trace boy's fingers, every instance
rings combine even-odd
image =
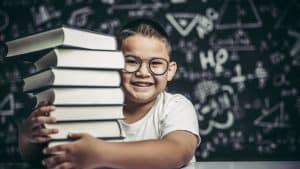
[[[73,164],[69,162],[65,162],[63,163],[58,165],[54,168],[52,169],[73,169],[77,167]]]
[[[73,139],[79,139],[84,136],[84,133],[68,133],[68,138]]]
[[[43,106],[36,108],[33,112],[33,116],[49,116],[49,112],[53,111],[55,110],[55,106],[51,106],[53,105],[49,106]]]
[[[50,154],[54,154],[58,152],[60,153],[63,152],[67,153],[69,151],[67,147],[67,144],[61,144],[63,145],[58,145],[50,147],[47,147],[43,149],[43,152],[45,155]]]
[[[62,163],[67,161],[67,157],[65,153],[61,152],[61,153],[54,155],[42,161],[43,165],[46,165],[48,169],[49,168],[52,168]]]
[[[42,124],[46,124],[44,123],[48,124],[52,124],[56,122],[56,118],[51,116],[47,117],[48,116],[37,116],[39,117],[34,117],[31,119],[31,123],[33,128],[40,126]]]
[[[50,129],[42,128],[44,129],[39,129],[35,130],[32,134],[33,137],[41,137],[39,136],[49,137],[49,135],[58,133],[58,129]]]

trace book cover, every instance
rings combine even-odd
[[[47,146],[50,147],[63,144],[67,144],[72,142],[76,140],[72,140],[68,139],[66,140],[53,140],[48,142]],[[109,142],[120,142],[124,141],[124,137],[125,138],[123,135],[122,137],[108,138],[110,139],[102,138],[98,138]]]
[[[51,116],[55,117],[57,122],[74,121],[83,121],[102,120],[109,120],[120,119],[124,119],[123,110],[123,105],[114,105],[108,106],[110,105],[106,106],[56,106],[55,110],[50,112]]]
[[[38,51],[59,46],[73,47],[89,49],[110,50],[117,50],[117,45],[116,38],[113,36],[90,31],[81,29],[63,26],[61,27],[52,29],[30,35],[6,42],[6,44],[8,51],[6,57],[10,57]]]
[[[64,87],[62,86],[85,87],[119,87],[121,82],[121,78],[119,70],[97,70],[75,69],[67,69],[51,68],[40,72],[38,72],[27,77],[22,80],[24,81],[23,90],[25,92],[30,92],[42,88],[46,88],[54,86],[59,86]]]
[[[51,67],[74,68],[80,68],[101,69],[123,69],[125,64],[124,57],[121,51],[109,51],[93,50],[75,49],[67,48],[69,49],[61,48],[56,48],[51,50],[47,53],[40,57],[34,64],[36,71],[40,71]]]
[[[91,135],[97,138],[107,139],[120,138],[124,137],[121,127],[118,121],[116,120],[112,120],[114,121],[94,121],[64,122],[57,123],[51,124],[45,124],[45,127],[49,129],[54,128],[58,129],[59,132],[51,135],[51,141],[64,140],[68,140],[68,134],[71,133],[86,133]]]
[[[120,105],[124,103],[124,94],[121,88],[85,88],[73,87],[75,88],[67,87],[52,87],[48,89],[47,89],[35,94],[36,100],[36,107],[40,102],[45,101],[47,101],[54,105]]]

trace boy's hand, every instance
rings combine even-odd
[[[100,167],[101,163],[101,155],[97,151],[97,147],[103,147],[99,145],[105,142],[92,136],[88,134],[73,133],[75,134],[69,134],[70,139],[71,138],[76,140],[72,142],[67,144],[58,145],[52,147],[48,147],[43,150],[43,153],[47,155],[51,155],[51,156],[43,160],[42,164],[49,168],[54,169],[58,168],[71,169],[90,169]]]
[[[46,129],[44,126],[45,123],[52,124],[50,123],[55,123],[56,121],[54,117],[49,116],[49,112],[53,111],[56,107],[49,105],[48,106],[46,102],[43,102],[37,107],[23,123],[21,127],[23,137],[29,142],[32,143],[42,143],[46,142],[50,139],[49,135],[52,134],[56,133],[59,131],[56,129]]]

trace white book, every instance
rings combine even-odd
[[[64,26],[52,29],[30,35],[6,42],[7,48],[8,48],[8,52],[6,57],[10,57],[25,54],[52,48],[59,46],[74,47],[87,49],[106,50],[117,50],[117,45],[116,38],[113,36],[90,31],[81,29],[73,28]]]
[[[40,102],[45,101],[47,101],[52,104],[55,105],[110,105],[119,105],[124,103],[124,94],[121,88],[63,88],[54,87],[50,88],[35,94],[36,100],[36,107]]]
[[[124,119],[123,110],[123,105],[114,105],[110,106],[70,106],[56,106],[55,110],[50,112],[51,117],[55,117],[57,122],[68,121],[74,121],[95,120],[109,120],[120,119]]]
[[[71,133],[86,133],[92,135],[93,137],[105,139],[122,138],[124,137],[121,127],[118,121],[114,120],[115,121],[92,121],[72,122],[48,124],[45,124],[45,127],[49,129],[54,129],[52,128],[58,129],[58,133],[52,134],[50,136],[52,141],[59,140],[65,141],[68,140],[68,134]]]
[[[56,141],[52,140],[54,141],[49,141],[48,146],[48,147],[52,147],[57,145],[66,144],[73,142],[75,140],[60,140]],[[125,137],[121,137],[119,138],[103,139],[104,141],[111,142],[123,142]]]
[[[70,49],[57,48],[50,51],[35,62],[34,61],[34,65],[36,69],[36,71],[40,71],[52,67],[77,68],[81,68],[110,69],[123,69],[125,63],[123,55],[121,51],[108,51],[92,50]]]
[[[54,86],[72,86],[99,87],[119,87],[121,82],[120,72],[116,70],[97,70],[75,69],[62,69],[52,68],[47,70],[33,74],[23,79],[24,83],[23,88],[23,92],[27,92],[42,88]]]

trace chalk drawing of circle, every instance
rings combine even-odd
[[[219,18],[219,14],[215,11],[216,10],[212,8],[208,8],[206,11],[206,15],[209,19],[213,20],[217,20]]]
[[[0,31],[2,31],[8,26],[9,22],[9,18],[7,14],[3,11],[0,10]]]

